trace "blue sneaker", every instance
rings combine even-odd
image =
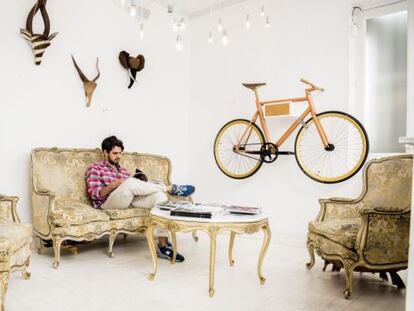
[[[179,185],[173,184],[172,187],[171,194],[177,196],[188,196],[194,193],[195,191],[195,187],[191,185]]]
[[[157,257],[159,258],[171,260],[173,257],[173,249],[167,245],[163,247],[160,247],[158,243],[157,248]],[[185,260],[184,256],[183,256],[177,252],[175,262],[182,262]]]

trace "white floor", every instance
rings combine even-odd
[[[29,281],[23,280],[19,273],[15,273],[10,282],[6,300],[6,310],[11,311],[34,311],[38,310],[77,311],[166,310],[170,311],[179,310],[317,310],[404,310],[405,300],[405,290],[400,291],[388,284],[381,282],[376,275],[354,273],[353,297],[349,300],[345,300],[342,295],[344,287],[344,273],[322,272],[322,262],[320,258],[312,271],[307,271],[305,267],[308,256],[305,248],[295,248],[271,244],[264,263],[264,275],[267,279],[266,285],[260,285],[257,275],[257,257],[261,242],[256,240],[237,236],[234,249],[235,263],[234,267],[229,267],[227,260],[228,236],[221,236],[217,244],[216,277],[216,292],[213,298],[208,297],[208,279],[209,249],[208,238],[200,231],[200,240],[196,244],[188,234],[178,235],[179,249],[187,257],[185,262],[172,265],[167,260],[160,260],[155,281],[149,281],[147,276],[151,269],[151,259],[145,237],[131,237],[124,241],[121,236],[115,245],[115,257],[111,259],[105,255],[106,240],[82,246],[80,255],[71,255],[64,251],[60,266],[57,271],[52,268],[52,252],[49,248],[42,256],[33,251],[30,269],[32,277]],[[405,280],[407,274],[403,271],[400,276]]]

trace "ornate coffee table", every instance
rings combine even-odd
[[[154,280],[157,269],[157,262],[156,247],[153,232],[155,227],[159,225],[167,229],[171,232],[174,254],[174,258],[170,261],[174,264],[177,250],[176,232],[192,232],[200,230],[206,232],[210,238],[210,260],[209,283],[209,294],[211,298],[214,294],[214,275],[216,251],[216,238],[219,233],[226,231],[230,231],[230,238],[228,256],[230,266],[233,266],[234,262],[232,254],[235,237],[235,234],[253,234],[263,229],[264,234],[264,238],[258,261],[258,275],[261,284],[264,284],[266,279],[262,276],[262,268],[263,260],[271,239],[271,233],[268,222],[268,218],[262,215],[222,215],[216,216],[210,219],[206,218],[201,218],[174,216],[170,216],[170,212],[162,210],[155,207],[151,210],[147,233],[147,239],[151,252],[153,264],[153,270],[149,275],[150,281]]]

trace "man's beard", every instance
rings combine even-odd
[[[110,159],[108,159],[108,162],[113,165],[117,167],[115,168],[119,168],[120,166],[121,165],[117,162],[115,162]]]

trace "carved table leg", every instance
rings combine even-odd
[[[264,238],[258,262],[258,274],[260,281],[261,284],[264,284],[266,280],[263,276],[262,273],[262,268],[263,260],[267,251],[268,247],[270,243],[271,237],[271,233],[270,228],[268,224],[267,224],[263,226],[262,229],[264,233]]]
[[[233,253],[233,249],[235,237],[235,232],[231,231],[230,235],[229,250],[228,254],[229,260],[229,265],[232,266],[234,265]]]
[[[28,262],[25,266],[23,272],[22,270],[22,275],[23,279],[27,280],[30,279],[31,275],[30,271],[29,273],[28,271],[28,267],[29,263]]]
[[[153,272],[149,274],[149,280],[154,280],[156,274],[157,268],[157,261],[156,248],[154,238],[154,232],[153,234],[154,228],[154,224],[150,222],[148,225],[147,232],[147,240],[150,250],[152,258],[153,266]]]
[[[171,264],[174,264],[176,260],[177,252],[177,245],[176,232],[172,231],[171,232],[172,243],[173,249],[173,258],[171,260]]]
[[[215,292],[214,287],[214,273],[215,267],[216,247],[216,239],[217,233],[215,232],[211,232],[210,230],[209,234],[210,238],[210,259],[209,278],[209,296],[212,298]]]
[[[5,295],[7,291],[8,287],[8,279],[9,277],[8,272],[0,272],[0,311],[4,311],[5,310],[4,305]]]

